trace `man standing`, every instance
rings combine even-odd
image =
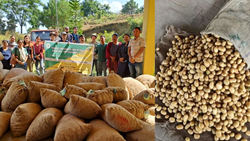
[[[67,33],[66,32],[62,32],[61,35],[62,36],[60,41],[58,42],[68,42],[69,44],[69,41],[67,39]]]
[[[97,50],[96,48],[95,54],[99,55],[98,56],[98,73],[101,77],[102,76],[102,72],[104,72],[104,76],[106,76],[107,75],[106,70],[107,72],[106,61],[106,51],[107,43],[105,43],[105,38],[106,37],[102,36],[100,38],[100,44],[97,45]]]
[[[146,46],[146,44],[145,40],[141,37],[140,38],[141,30],[139,27],[135,27],[133,31],[134,39],[131,39],[131,40],[128,46],[129,62],[129,68],[131,77],[135,78],[142,74],[143,66],[143,53]]]
[[[11,52],[16,45],[17,47],[17,43],[15,41],[15,36],[13,35],[9,37],[11,38],[10,39],[8,43],[8,47],[10,50]]]
[[[69,35],[69,41],[75,43],[79,43],[79,35],[77,33],[78,28],[76,27],[73,28],[73,33]]]
[[[80,44],[85,44],[85,36],[84,35],[80,35],[79,38]]]
[[[65,27],[65,31],[67,36],[66,40],[70,42],[71,42],[69,39],[69,38],[71,35],[69,32],[69,27]],[[61,36],[62,36],[62,35],[61,34]]]
[[[118,42],[118,34],[116,33],[112,35],[112,40],[113,42],[108,43],[106,51],[106,55],[107,61],[108,59],[107,65],[109,69],[109,74],[112,70],[116,73],[117,73],[118,63],[118,51],[122,43]]]
[[[56,33],[55,32],[51,32],[50,35],[50,41],[56,41]]]
[[[95,33],[91,35],[91,37],[92,41],[88,44],[94,44],[94,51],[96,51],[97,45],[100,43],[96,41],[97,35]],[[96,73],[98,77],[98,66],[97,67],[98,54],[96,54],[95,53],[92,67],[92,71],[93,73],[93,68],[95,65],[95,70],[97,73]]]
[[[58,35],[58,31],[57,30],[53,31],[55,32],[55,40],[56,42],[60,41],[61,37]]]

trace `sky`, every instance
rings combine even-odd
[[[102,4],[109,4],[111,8],[110,9],[111,13],[112,12],[118,13],[122,8],[122,4],[123,5],[129,1],[130,0],[96,0],[98,1]],[[23,33],[27,33],[27,29],[31,27],[31,26],[28,22],[26,27],[25,25],[23,28]],[[138,4],[139,8],[140,7],[144,5],[144,0],[135,0]],[[17,24],[16,31],[17,32],[21,32],[21,30],[19,24]],[[48,0],[40,0],[45,4],[46,4],[50,1]],[[47,29],[46,27],[40,26],[39,29]],[[39,7],[40,10],[43,10],[42,7]]]

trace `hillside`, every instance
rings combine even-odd
[[[105,29],[108,32],[114,31],[120,35],[124,34],[125,33],[131,33],[130,29],[131,25],[130,25],[128,20],[126,20],[130,18],[134,19],[138,19],[143,17],[143,14],[137,14],[133,15],[116,15],[108,17],[103,17],[99,19],[90,19],[85,20],[83,27],[82,26],[83,33],[87,38],[91,36],[93,32],[98,34],[100,33],[104,33]]]

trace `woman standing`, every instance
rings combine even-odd
[[[118,51],[118,57],[119,61],[118,66],[117,74],[121,76],[122,77],[128,77],[130,76],[128,64],[129,60],[128,51],[128,46],[130,39],[130,35],[128,34],[124,34],[123,39],[125,42],[126,43],[122,43],[122,44]]]
[[[18,46],[13,49],[12,53],[12,57],[13,59],[16,63],[14,67],[17,68],[22,68],[26,70],[27,70],[27,64],[26,62],[28,58],[28,54],[26,49],[24,48],[23,47],[23,42],[20,38],[18,41]]]
[[[113,42],[108,43],[106,50],[107,68],[108,66],[109,74],[112,70],[116,73],[117,73],[118,63],[118,52],[119,48],[121,45],[120,41],[119,43],[118,40],[118,34],[116,33],[112,35],[112,40]]]
[[[37,74],[40,75],[40,71],[38,65],[38,63],[40,63],[40,67],[42,70],[42,74],[44,74],[43,58],[43,49],[42,44],[40,44],[41,39],[40,36],[37,36],[36,38],[36,42],[33,46],[34,58],[36,69]]]
[[[25,37],[24,35],[24,47],[27,51],[28,55],[27,64],[27,68],[29,68],[29,71],[32,72],[33,72],[33,48],[31,47],[30,38],[27,34]]]
[[[1,49],[0,47],[0,51],[3,55],[4,57],[3,61],[2,59],[1,61],[3,65],[3,69],[7,69],[10,70],[11,68],[10,60],[11,58],[11,52],[9,48],[8,50],[8,41],[7,40],[3,40],[2,43],[3,47]]]

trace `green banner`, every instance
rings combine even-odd
[[[50,41],[45,41],[44,45],[45,51],[45,69],[48,70],[59,68],[63,70],[67,70],[81,73],[90,75],[92,70],[92,66],[94,50],[94,45],[86,44],[69,43],[65,42],[58,42],[58,43]]]

